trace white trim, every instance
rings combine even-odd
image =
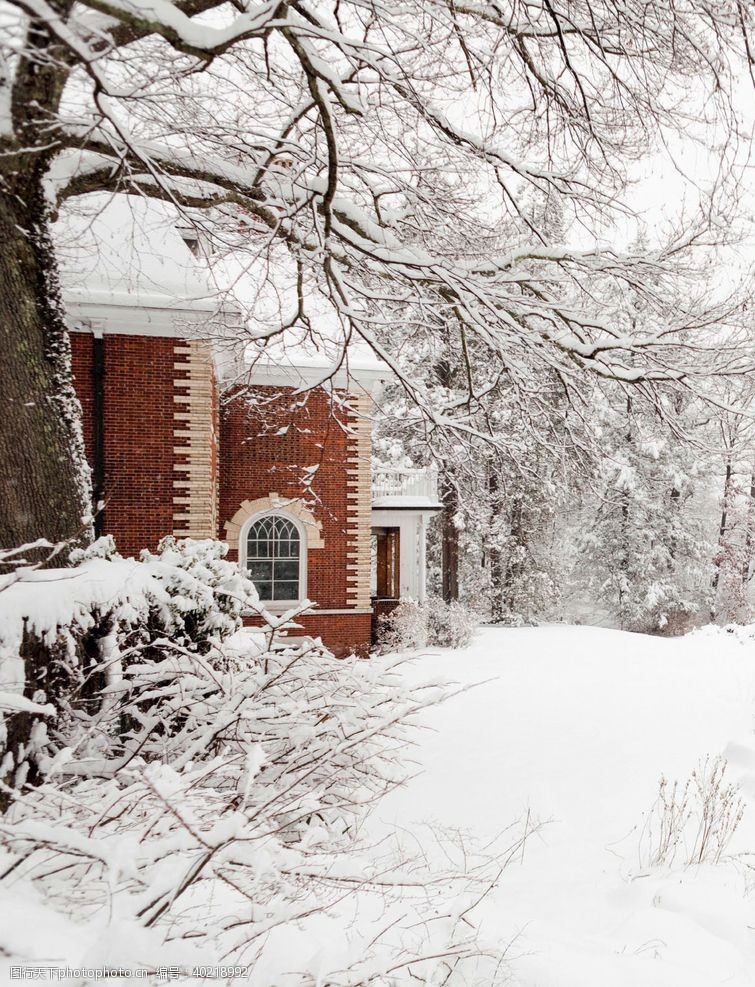
[[[210,296],[183,299],[166,295],[67,289],[62,293],[69,331],[91,332],[90,323],[98,323],[106,334],[155,336],[189,340],[202,339],[230,343],[227,352],[219,346],[214,356],[221,383],[229,384],[247,380],[254,386],[270,386],[297,389],[306,389],[321,383],[325,386],[369,396],[377,400],[385,382],[393,377],[392,370],[378,361],[346,360],[332,377],[323,382],[323,377],[328,375],[327,365],[313,366],[306,363],[259,361],[252,367],[243,358],[243,336],[238,335],[244,324],[242,312],[231,302]]]
[[[307,534],[307,544],[308,550],[324,548],[324,541],[322,535],[322,522],[317,520],[301,498],[281,498],[277,492],[271,492],[265,497],[243,501],[239,509],[230,520],[225,522],[226,540],[230,542],[238,540],[241,528],[250,517],[275,510],[287,511],[295,516],[305,527]]]
[[[314,605],[301,615],[306,617],[319,616],[348,615],[370,615],[374,612],[372,608],[364,609],[366,608],[321,609]]]
[[[260,511],[250,516],[241,527],[239,532],[238,551],[239,565],[243,572],[247,572],[246,546],[248,531],[253,524],[265,517],[283,517],[294,525],[299,533],[300,541],[299,566],[299,599],[290,601],[272,601],[259,599],[271,613],[284,612],[297,606],[307,599],[307,569],[308,543],[306,527],[298,517],[284,508],[272,507],[266,510]]]
[[[399,595],[422,603],[426,597],[426,522],[434,513],[428,509],[414,508],[416,509],[376,509],[372,511],[371,522],[373,527],[396,527],[400,529],[399,576]]]
[[[305,390],[319,385],[326,389],[333,388],[358,395],[364,395],[377,400],[386,381],[392,378],[392,371],[385,365],[381,365],[376,361],[345,360],[332,376],[330,367],[325,363],[318,365],[308,365],[304,356],[299,363],[294,358],[277,362],[259,359],[251,365],[236,354],[229,354],[221,372],[227,382],[246,381],[252,386],[264,386]]]
[[[89,325],[98,323],[106,334],[157,336],[185,339],[205,339],[226,336],[241,325],[241,317],[239,311],[227,305],[221,305],[211,299],[177,301],[172,305],[126,304],[115,301],[96,301],[89,298],[79,298],[64,292],[64,301],[69,331],[91,331]]]

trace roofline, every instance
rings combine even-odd
[[[186,302],[177,305],[123,304],[117,302],[87,299],[64,291],[63,298],[69,329],[73,331],[91,331],[122,335],[164,336],[178,338],[210,338],[227,334],[229,330],[241,326],[241,314],[237,308],[229,304],[212,306],[207,303],[203,305]]]
[[[390,375],[388,368],[370,367],[361,367],[345,361],[333,372],[332,368],[293,363],[262,366],[259,362],[248,366],[247,371],[251,386],[267,386],[306,389],[318,386],[331,386],[341,389],[347,389],[355,383],[371,395]]]
[[[241,309],[231,303],[211,305],[209,299],[181,300],[180,304],[169,305],[119,302],[112,297],[100,299],[93,293],[64,291],[63,297],[69,330],[99,334],[155,336],[182,339],[204,339],[220,343],[232,341],[234,331],[243,327]],[[319,386],[361,391],[377,400],[382,386],[392,376],[388,366],[359,366],[359,361],[344,360],[334,374],[331,368],[291,362],[284,364],[260,361],[250,364],[243,364],[235,354],[224,355],[222,346],[218,346],[214,355],[219,375],[226,383],[247,379],[252,386],[267,386],[306,390]]]

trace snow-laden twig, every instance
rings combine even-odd
[[[473,916],[534,828],[480,847],[458,833],[435,829],[419,847],[406,848],[398,835],[371,839],[366,820],[379,800],[408,777],[406,758],[419,714],[454,691],[432,682],[406,687],[399,657],[336,660],[317,642],[269,647],[264,634],[236,634],[245,600],[257,610],[251,587],[213,544],[166,539],[158,553],[128,567],[139,593],[113,594],[105,611],[102,584],[90,600],[89,621],[84,620],[87,574],[94,565],[102,578],[112,566],[114,579],[124,569],[109,543],[97,543],[68,574],[79,584],[49,582],[65,607],[76,601],[66,625],[61,607],[52,608],[56,635],[64,629],[75,643],[104,621],[110,641],[104,662],[116,652],[120,671],[96,691],[74,676],[54,729],[38,737],[34,751],[40,782],[3,788],[12,803],[0,822],[0,905],[35,893],[51,920],[68,922],[79,944],[108,933],[116,953],[129,949],[129,966],[154,970],[172,956],[186,970],[199,963],[249,964],[252,984],[277,984],[389,985],[417,979],[437,986],[466,971],[498,969],[502,956],[499,946],[480,941]],[[317,965],[309,956],[319,922],[350,930],[351,946]],[[297,942],[301,959],[291,961],[286,943]],[[34,619],[38,632],[44,626],[41,612]]]

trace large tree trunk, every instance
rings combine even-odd
[[[520,493],[512,499],[511,508],[509,550],[503,577],[502,593],[503,603],[506,610],[511,613],[516,612],[518,607],[517,593],[519,588],[519,583],[524,572],[524,562],[522,554],[526,547],[527,542],[524,522],[523,503],[523,497]]]
[[[0,440],[0,548],[11,549],[42,539],[64,545],[54,556],[56,565],[64,561],[71,547],[89,536],[91,524],[87,492],[88,479],[77,403],[72,388],[68,341],[59,304],[57,277],[40,189],[23,201],[6,197],[0,199]],[[21,653],[25,671],[24,695],[37,698],[37,690],[42,689],[46,700],[56,705],[67,683],[66,663],[56,646],[26,635]],[[37,718],[21,711],[8,719],[6,741],[0,748],[5,783],[37,781],[33,762],[26,756]],[[12,565],[23,558],[35,562],[50,559],[51,553],[43,547],[6,560]],[[0,799],[0,812],[11,799],[7,792]],[[29,774],[24,775],[20,764],[26,760]]]
[[[452,471],[444,464],[441,468],[439,488],[440,499],[443,506],[440,519],[441,529],[441,568],[442,596],[446,604],[459,599],[459,534],[457,524],[459,509],[459,495]],[[454,386],[454,365],[450,354],[449,335],[447,335],[448,354],[436,363],[435,372],[440,385],[450,389]]]
[[[49,206],[43,189],[44,177],[56,149],[55,132],[51,127],[68,74],[66,60],[69,54],[56,40],[45,23],[31,19],[25,26],[24,50],[17,63],[11,98],[11,127],[0,136],[0,549],[13,550],[42,539],[60,546],[55,559],[62,562],[73,544],[91,537],[90,486],[81,433],[80,410],[72,387],[69,342],[63,319],[57,271],[49,227]],[[56,705],[65,688],[66,668],[54,645],[26,635],[21,651],[25,672],[24,695],[36,697],[39,689]],[[26,712],[13,715],[0,756],[7,781],[21,780],[14,771],[25,759],[36,718]],[[24,551],[22,559],[44,563],[52,553],[41,548]],[[56,13],[64,20],[70,11],[72,0],[51,0]],[[19,555],[5,560],[9,566],[19,562]],[[7,791],[0,802],[0,811],[8,799]]]
[[[79,408],[72,387],[68,338],[63,321],[56,265],[49,230],[49,207],[42,184],[56,150],[54,130],[49,126],[57,111],[69,71],[71,53],[61,46],[45,22],[32,19],[27,23],[24,47],[14,78],[11,101],[11,129],[0,136],[0,464],[0,548],[11,549],[44,537],[53,543],[80,540],[90,535],[89,476],[83,449]],[[55,12],[65,21],[74,0],[51,0]]]
[[[625,616],[626,603],[624,587],[632,584],[632,578],[630,574],[630,527],[630,495],[625,485],[620,493],[621,506],[620,511],[621,520],[620,525],[620,554],[619,563],[620,579],[618,589],[619,626],[622,630],[626,627]],[[625,436],[626,445],[628,450],[633,446],[633,402],[631,396],[627,396],[626,403],[627,429]],[[636,325],[633,319],[632,326]]]
[[[755,467],[751,472],[749,495],[746,518],[746,525],[745,540],[743,552],[742,569],[742,583],[745,588],[749,581],[755,538]]]
[[[43,537],[53,542],[85,538],[90,531],[89,482],[83,448],[78,403],[74,394],[71,377],[69,343],[62,316],[57,275],[41,183],[28,183],[23,201],[6,195],[0,202],[0,438],[0,548],[13,548]]]

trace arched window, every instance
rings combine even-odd
[[[246,569],[256,588],[261,601],[295,603],[304,597],[304,580],[305,544],[300,530],[294,521],[284,515],[268,514],[252,522],[246,531],[243,546]]]

